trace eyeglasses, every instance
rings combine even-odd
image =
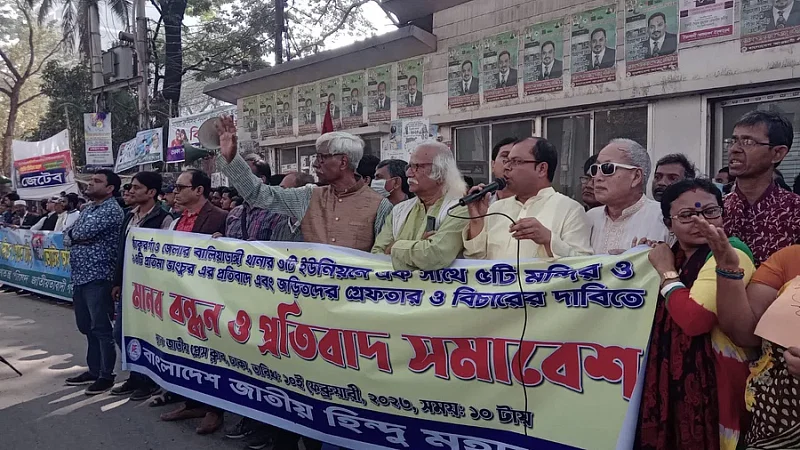
[[[692,222],[694,216],[698,216],[702,215],[705,219],[716,219],[722,216],[723,212],[723,207],[718,206],[714,206],[705,209],[701,211],[693,210],[689,210],[683,211],[676,215],[670,217],[671,219],[675,219],[684,224],[688,224]]]
[[[173,191],[176,192],[180,192],[184,189],[193,189],[193,186],[189,185],[174,184]]]
[[[344,154],[317,153],[315,156],[316,160],[322,162],[326,161],[336,156],[344,156]]]
[[[612,176],[616,172],[617,168],[632,170],[636,170],[641,168],[634,166],[620,163],[608,162],[603,163],[593,164],[589,169],[589,175],[592,177],[597,177],[601,173],[605,176]]]
[[[413,172],[417,172],[421,169],[425,167],[428,167],[433,165],[433,163],[416,163],[414,164],[409,164],[408,167],[409,171]]]
[[[532,164],[536,165],[542,162],[543,161],[531,160],[525,160],[514,158],[512,159],[507,159],[504,161],[504,165],[507,165],[511,167],[515,167],[520,166],[526,164]]]
[[[759,142],[753,139],[749,138],[740,138],[734,137],[732,138],[728,138],[723,140],[723,145],[726,150],[729,149],[738,144],[740,148],[753,148],[757,146],[773,146],[773,144],[766,142]]]

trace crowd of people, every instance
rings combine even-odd
[[[648,257],[662,280],[646,359],[635,449],[800,449],[800,348],[785,348],[756,336],[755,325],[788,283],[800,274],[800,195],[790,191],[776,169],[791,149],[794,130],[787,118],[769,111],[753,111],[742,117],[725,143],[729,164],[712,178],[704,178],[684,154],[670,154],[652,165],[646,148],[627,138],[614,139],[583,165],[580,202],[558,192],[553,185],[559,167],[559,150],[546,139],[535,137],[502,140],[492,150],[493,177],[506,179],[505,187],[465,206],[457,206],[461,196],[479,191],[484,185],[468,187],[448,146],[431,140],[420,144],[406,161],[365,157],[363,140],[345,132],[326,133],[317,140],[314,167],[319,182],[304,173],[273,175],[268,163],[255,154],[239,155],[234,122],[227,116],[217,123],[222,147],[215,163],[232,185],[212,190],[208,174],[188,169],[164,190],[160,173],[139,172],[123,190],[119,176],[108,170],[96,171],[83,194],[91,201],[82,209],[77,195],[51,199],[41,205],[47,214],[29,218],[11,194],[3,198],[3,221],[11,225],[64,232],[72,269],[77,327],[87,338],[87,371],[66,381],[71,385],[87,385],[86,394],[129,395],[132,400],[150,400],[152,406],[180,403],[176,410],[161,415],[162,421],[201,419],[196,432],[207,435],[223,427],[223,410],[161,390],[150,378],[137,373],[115,388],[116,345],[121,345],[121,307],[113,308],[123,286],[122,256],[126,234],[134,227],[183,231],[250,241],[296,241],[340,246],[390,256],[395,270],[431,270],[449,267],[456,258],[486,259],[545,258],[621,253],[643,244],[653,247]],[[245,418],[225,434],[232,439],[248,438],[248,448],[296,449],[301,438],[306,449],[321,449],[322,443]]]

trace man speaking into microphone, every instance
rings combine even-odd
[[[464,257],[472,259],[501,259],[512,260],[516,258],[518,247],[520,258],[545,258],[575,256],[592,254],[591,239],[591,224],[582,206],[574,200],[555,191],[552,184],[558,165],[558,152],[553,144],[542,138],[530,137],[515,142],[505,162],[504,175],[511,196],[495,202],[490,206],[488,194],[468,204],[469,224],[463,232]],[[471,188],[470,194],[478,192],[485,186],[481,185]],[[514,220],[515,224],[501,214],[505,215]]]

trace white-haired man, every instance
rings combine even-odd
[[[469,216],[473,218],[463,233],[464,257],[474,259],[515,259],[518,249],[521,258],[546,258],[585,255],[591,254],[590,238],[591,227],[583,207],[572,199],[555,191],[552,184],[558,165],[558,152],[554,145],[545,139],[531,137],[515,142],[504,162],[504,176],[508,184],[507,189],[513,196],[498,200],[490,205],[489,195],[469,205]],[[503,214],[514,219],[516,224],[511,223],[508,218],[498,215],[482,217],[494,213]],[[473,187],[472,192],[480,190],[482,186]]]
[[[324,187],[309,186],[287,189],[264,184],[254,175],[246,162],[237,152],[236,128],[231,117],[223,117],[217,124],[222,149],[217,159],[217,165],[246,202],[253,207],[267,209],[275,213],[289,216],[299,221],[305,242],[320,243],[370,251],[392,207],[391,203],[364,183],[363,179],[356,177],[356,168],[363,154],[363,141],[356,136],[343,132],[333,132],[322,135],[316,142],[316,158],[313,166],[320,182],[325,183]]]
[[[651,162],[646,149],[631,139],[614,139],[600,151],[596,163],[589,167],[589,175],[593,177],[595,198],[603,205],[592,209],[587,213],[592,223],[592,244],[595,254],[620,253],[638,244],[643,239],[650,241],[669,241],[669,232],[663,222],[661,209],[659,203],[646,197],[644,192],[647,184],[651,168]]]
[[[386,224],[376,240],[371,252],[391,255],[394,270],[434,270],[449,267],[463,249],[461,234],[468,221],[449,216],[448,212],[466,192],[466,187],[451,150],[444,144],[437,142],[426,142],[419,145],[411,156],[406,173],[410,190],[416,197],[397,204],[387,219]],[[466,217],[466,207],[457,207],[452,210],[452,216]]]

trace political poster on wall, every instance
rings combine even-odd
[[[391,120],[391,102],[393,87],[392,79],[393,75],[393,65],[390,64],[368,69],[367,74],[368,106],[368,123],[383,122],[387,122]]]
[[[405,161],[409,161],[411,153],[416,149],[419,144],[434,137],[434,130],[431,126],[427,118],[410,118],[392,121],[389,136],[382,140],[381,156],[381,160],[392,159],[400,159]]]
[[[243,99],[242,104],[242,117],[239,118],[239,125],[242,129],[247,140],[258,141],[259,139],[258,124],[258,116],[259,100],[258,96],[251,96]]]
[[[316,83],[297,87],[297,105],[299,125],[299,135],[318,133],[316,106],[318,95],[318,88]],[[321,122],[322,118],[318,121]]]
[[[111,113],[100,112],[102,113],[88,113],[84,114],[85,159],[87,168],[109,168],[114,166],[112,135]]]
[[[609,5],[573,15],[571,42],[571,80],[572,86],[579,86],[616,81],[616,54],[617,40],[616,5]]]
[[[563,90],[563,73],[564,69],[563,60],[564,20],[561,19],[532,25],[523,30],[524,64],[523,68],[524,78],[524,95],[532,95]]]
[[[118,153],[116,164],[114,170],[117,174],[136,166],[161,161],[163,160],[162,143],[162,128],[157,128],[138,132],[135,138],[122,144]]]
[[[677,5],[676,0],[648,0],[629,3],[625,13],[625,41],[626,71],[628,76],[634,76],[654,72],[669,70],[676,70],[678,66],[678,40]]]
[[[259,135],[261,140],[276,136],[275,105],[275,92],[268,92],[258,96],[258,123]]]
[[[397,85],[397,114],[398,118],[404,118],[419,117],[423,115],[423,97],[424,93],[423,74],[424,61],[422,57],[410,60],[402,61],[398,62]]]
[[[775,47],[800,42],[800,5],[793,0],[741,0],[742,5],[741,22],[741,51],[746,52]]]
[[[518,59],[519,39],[517,31],[509,31],[489,37],[482,40],[481,69],[481,79],[483,90],[484,102],[490,102],[518,98]]]
[[[448,53],[448,108],[459,108],[472,106],[476,106],[480,104],[479,59],[479,51],[480,43],[476,41],[449,48]]]
[[[364,115],[363,100],[365,92],[365,72],[362,71],[342,76],[342,105],[344,113],[342,120],[343,128],[347,129],[361,126],[364,122]]]
[[[79,193],[73,170],[67,130],[63,130],[47,139],[33,142],[12,140],[12,153],[14,162],[11,166],[12,174],[12,185],[23,200],[39,200],[58,195],[63,191]],[[25,179],[25,184],[22,183],[23,174]],[[25,172],[20,174],[20,169]]]
[[[735,0],[680,0],[679,22],[679,42],[684,43],[732,35],[734,31],[734,24]]]
[[[169,124],[168,145],[166,158],[168,163],[175,163],[184,161],[184,144],[189,143],[193,145],[199,146],[198,131],[201,125],[208,119],[225,115],[232,116],[236,119],[238,115],[236,106],[227,106],[189,116],[174,118],[170,119]]]
[[[277,136],[290,136],[294,134],[293,127],[293,88],[276,91],[276,112]]]
[[[341,114],[342,110],[341,105],[341,79],[337,77],[319,82],[318,113],[318,117],[320,117],[320,124],[325,119],[326,109],[330,108],[332,122],[335,130],[338,130],[342,128]]]

